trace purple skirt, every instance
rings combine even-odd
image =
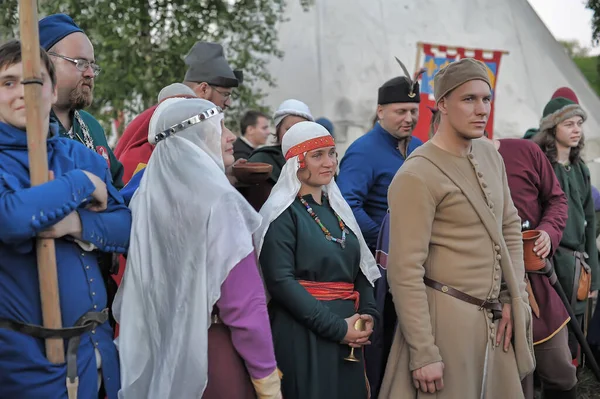
[[[212,324],[208,331],[208,383],[201,399],[256,399],[256,395],[248,372],[242,359],[237,352],[233,345],[229,328],[225,325],[221,323]]]

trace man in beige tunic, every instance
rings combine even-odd
[[[511,198],[503,162],[493,145],[482,138],[491,108],[491,88],[485,64],[468,58],[450,64],[435,76],[435,96],[441,119],[435,138],[413,152],[395,177],[388,192],[390,208],[390,251],[388,261],[388,279],[399,321],[379,398],[493,399],[524,398],[520,380],[534,369],[530,310],[525,289],[521,223]]]

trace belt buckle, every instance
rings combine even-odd
[[[485,306],[488,302],[487,298],[486,300],[483,301],[480,306],[479,309],[481,311],[483,310]]]

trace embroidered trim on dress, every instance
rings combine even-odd
[[[74,116],[77,122],[80,126],[83,133],[83,138],[82,138],[74,133],[74,126],[72,126],[67,133],[70,139],[77,140],[84,144],[88,149],[95,150],[94,142],[90,134],[89,130],[87,126],[81,117],[78,111],[74,111]]]

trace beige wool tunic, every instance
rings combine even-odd
[[[511,301],[519,314],[515,323],[516,333],[531,338],[530,314],[525,287],[520,219],[511,199],[503,163],[493,144],[484,139],[474,140],[469,156],[463,157],[455,156],[428,142],[410,156],[396,175],[389,189],[390,219],[390,246],[387,275],[399,321],[379,398],[409,399],[417,398],[458,399],[518,399],[523,397],[515,351],[512,345],[507,353],[494,344],[499,321],[492,322],[492,313],[428,287],[423,282],[424,275],[480,299]],[[444,389],[434,394],[426,394],[416,390],[412,380],[412,371],[438,361],[444,362]],[[495,242],[473,205],[491,221],[488,225],[497,230]],[[444,172],[464,182],[469,189],[466,195]],[[512,292],[500,289],[503,278],[509,280]],[[484,364],[488,345],[487,377],[484,384]],[[521,348],[522,352],[530,351],[529,343]],[[522,353],[528,361],[532,353]]]

